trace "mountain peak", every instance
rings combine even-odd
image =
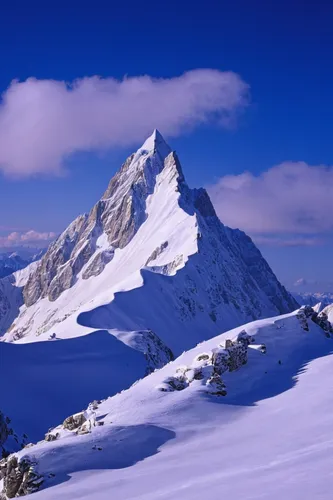
[[[143,150],[151,152],[158,152],[164,158],[170,154],[172,150],[171,149],[165,141],[163,137],[160,132],[156,129],[154,129],[153,133],[149,136],[139,150]]]

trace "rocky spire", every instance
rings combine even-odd
[[[139,150],[143,151],[147,151],[159,154],[164,159],[171,153],[171,149],[165,141],[163,137],[159,131],[155,129],[150,137],[149,136]]]
[[[79,216],[49,248],[46,254],[40,263],[36,272],[31,275],[24,289],[24,296],[25,304],[29,306],[36,302],[39,298],[47,296],[51,301],[56,300],[64,290],[71,288],[75,281],[79,272],[86,266],[82,275],[83,279],[100,274],[106,265],[113,257],[115,248],[124,248],[131,240],[146,219],[146,200],[154,191],[157,176],[167,164],[166,158],[171,155],[171,149],[165,141],[159,131],[155,129],[152,134],[137,151],[128,158],[110,182],[101,200],[97,202],[88,215]],[[104,233],[109,244],[99,252],[96,244],[97,240]],[[184,180],[180,169],[179,176]]]

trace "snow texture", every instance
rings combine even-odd
[[[111,497],[120,500],[141,500],[169,499],[200,500],[209,493],[210,498],[263,499],[330,499],[332,490],[331,457],[333,449],[331,417],[333,406],[332,375],[332,341],[304,310],[310,328],[304,329],[298,312],[249,323],[211,339],[184,353],[174,361],[136,383],[131,388],[103,401],[95,401],[82,413],[73,416],[69,429],[60,422],[51,432],[55,438],[24,449],[15,456],[35,463],[35,473],[43,479],[42,489],[30,498],[48,500],[58,498],[69,500],[74,498],[106,500]],[[247,363],[233,370],[223,368],[222,354],[228,346],[243,344],[247,350]],[[214,395],[207,385],[207,377],[213,362],[222,374],[227,394]],[[181,390],[161,391],[160,386],[176,375],[191,372],[194,378]],[[4,344],[8,348],[18,351],[32,345]],[[196,377],[194,371],[199,368],[204,377]],[[48,343],[40,343],[41,348],[47,348]]]

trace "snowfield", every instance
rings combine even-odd
[[[297,311],[290,314],[250,323],[198,345],[164,367],[136,383],[129,389],[106,400],[89,406],[85,413],[88,433],[81,435],[60,425],[50,432],[58,435],[56,441],[39,443],[16,454],[34,461],[38,472],[44,479],[43,489],[30,497],[38,499],[92,499],[143,500],[169,499],[200,500],[208,494],[213,499],[228,497],[239,499],[330,499],[333,486],[331,459],[333,448],[332,428],[333,388],[332,338],[310,319],[306,320],[308,332]],[[215,396],[209,392],[207,383],[210,361],[205,361],[219,345],[226,346],[226,339],[234,340],[245,335],[250,339],[247,364],[232,372],[226,371],[221,374],[227,391],[227,396]],[[200,365],[205,377],[193,380],[182,390],[164,392],[159,389],[177,373],[189,373]],[[23,345],[7,345],[18,350]],[[265,345],[265,354],[261,349]]]

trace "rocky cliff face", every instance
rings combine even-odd
[[[4,449],[4,444],[11,432],[11,430],[9,427],[10,421],[8,417],[4,417],[6,416],[0,411],[0,446],[2,450],[2,454]]]
[[[332,325],[332,329],[333,327],[333,303],[325,307],[319,315],[321,317],[326,318],[328,322]]]
[[[70,225],[50,247],[33,275],[29,279],[24,289],[24,300],[27,307],[33,304],[39,299],[47,296],[50,301],[56,300],[64,290],[68,289],[74,284],[78,274],[87,263],[90,262],[82,276],[83,280],[100,274],[106,265],[113,257],[115,248],[124,248],[133,237],[146,218],[146,199],[153,192],[157,176],[163,168],[165,158],[171,151],[165,143],[157,130],[152,137],[134,154],[127,159],[119,171],[111,180],[108,187],[103,196],[92,209],[89,214],[81,215]],[[103,249],[99,239],[102,235],[107,248]]]
[[[16,434],[11,425],[11,419],[7,416],[0,410],[0,459],[7,457],[11,453],[19,450],[24,447],[26,443],[27,437],[26,435],[20,436]]]

